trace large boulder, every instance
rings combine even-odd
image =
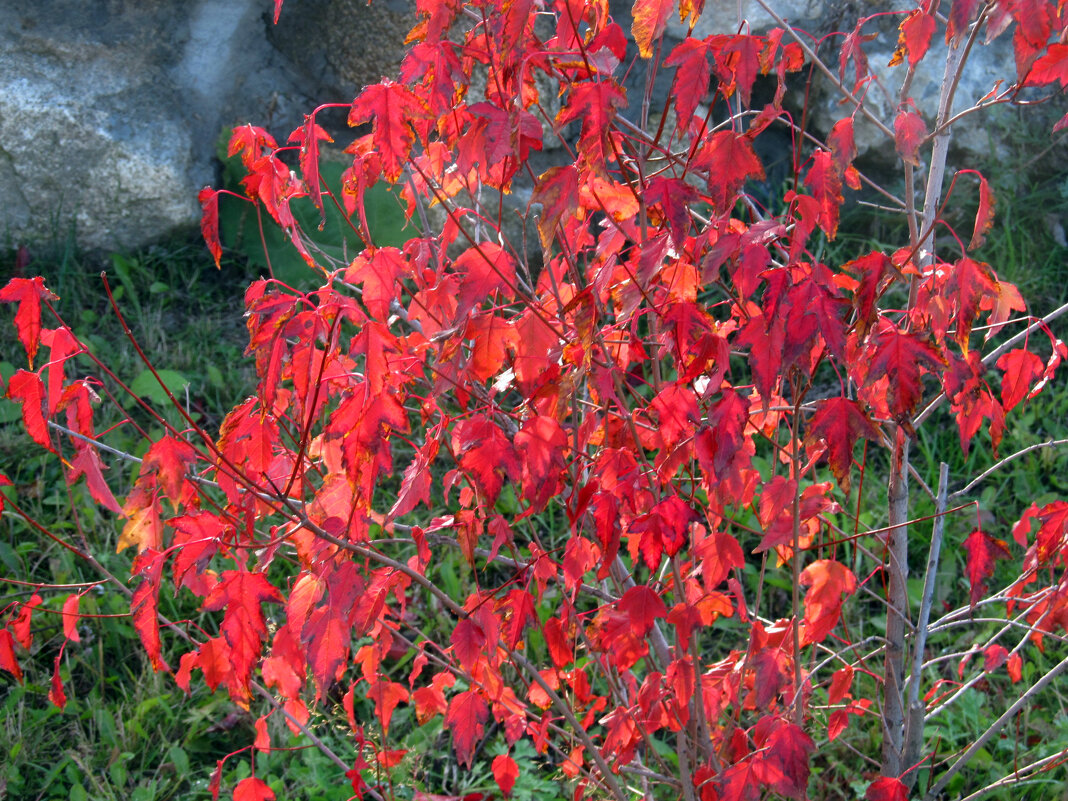
[[[0,193],[0,234],[9,244],[39,242],[74,235],[77,245],[89,250],[134,249],[196,224],[199,219],[197,189],[216,180],[215,144],[224,128],[245,120],[265,125],[283,140],[317,99],[341,90],[340,100],[350,100],[361,84],[374,81],[398,59],[405,28],[398,23],[387,29],[382,22],[382,10],[357,3],[318,3],[311,0],[291,0],[284,5],[282,25],[274,32],[267,0],[7,0],[0,22]],[[345,46],[351,55],[328,70],[315,68],[309,54]],[[315,42],[308,37],[312,28],[350,34],[347,39]]]

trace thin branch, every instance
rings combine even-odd
[[[951,494],[949,498],[955,498],[964,495],[1004,465],[1033,451],[1068,444],[1068,439],[1061,439],[1055,440],[1051,439],[1046,441],[1028,446],[1000,460],[977,476],[963,488]]]
[[[934,801],[943,789],[958,772],[966,766],[979,750],[985,746],[1032,698],[1044,689],[1068,667],[1068,657],[1066,657],[1023,694],[981,735],[976,739],[928,791],[924,797],[928,801]]]

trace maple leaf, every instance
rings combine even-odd
[[[95,447],[87,445],[78,449],[76,456],[71,461],[71,469],[68,475],[68,483],[72,483],[85,474],[87,486],[93,499],[101,505],[116,514],[121,514],[122,510],[111,491],[103,476],[104,466]]]
[[[816,411],[809,423],[804,440],[806,447],[810,449],[819,441],[825,442],[828,449],[828,462],[835,477],[845,493],[850,491],[849,473],[852,465],[854,445],[862,437],[879,442],[879,433],[856,401],[843,396],[818,402]]]
[[[907,104],[900,107],[894,121],[895,141],[897,152],[903,161],[916,167],[920,167],[920,161],[918,155],[918,149],[927,137],[928,132],[923,118],[915,109],[915,105],[910,98]]]
[[[1001,402],[1005,412],[1010,411],[1027,396],[1035,382],[1045,369],[1041,358],[1028,350],[1021,348],[1011,350],[1001,355],[996,362],[996,367],[1004,372],[1001,388]]]
[[[163,658],[158,616],[159,591],[162,571],[167,554],[151,549],[147,549],[138,554],[133,563],[132,572],[142,577],[142,581],[131,596],[130,605],[133,623],[153,667],[157,672],[170,670]]]
[[[216,264],[218,270],[222,268],[220,263],[222,252],[221,244],[219,238],[219,222],[218,199],[219,192],[205,185],[199,192],[197,198],[202,207],[202,214],[200,224],[202,235]]]
[[[681,41],[664,61],[664,66],[677,68],[671,90],[679,120],[685,124],[691,119],[694,111],[706,94],[711,72],[709,58],[712,46],[705,40],[689,37]]]
[[[1052,43],[1044,54],[1035,61],[1027,75],[1024,86],[1040,86],[1059,81],[1062,89],[1068,86],[1068,43]]]
[[[900,779],[892,777],[880,777],[871,783],[866,790],[865,797],[866,801],[908,801],[908,790],[906,786]]]
[[[515,480],[521,477],[520,464],[515,450],[503,432],[485,415],[477,415],[461,421],[453,428],[452,443],[460,465],[472,478],[484,495],[486,503],[490,505],[496,502],[506,477]]]
[[[857,588],[856,576],[846,566],[836,561],[823,559],[816,561],[806,567],[799,577],[799,582],[802,586],[811,588],[805,597],[805,610],[803,635],[801,641],[802,646],[821,642],[837,624],[839,618],[844,595],[851,595]]]
[[[492,772],[499,788],[505,797],[510,797],[513,788],[519,775],[518,767],[515,761],[507,754],[499,754],[492,760]]]
[[[25,348],[31,370],[40,339],[41,329],[41,300],[56,300],[57,296],[46,288],[42,276],[31,278],[12,278],[0,291],[0,302],[17,302],[18,306],[14,321],[18,337]]]
[[[65,601],[62,608],[63,622],[63,629],[65,638],[75,642],[80,642],[81,640],[77,627],[78,622],[80,618],[79,612],[80,594],[72,593]]]
[[[937,26],[934,16],[920,8],[909,13],[899,27],[899,35],[897,48],[888,66],[894,66],[901,62],[906,53],[909,67],[914,68],[923,59],[927,52]]]
[[[975,529],[964,541],[963,547],[967,555],[966,573],[970,584],[970,604],[973,609],[979,599],[983,597],[987,590],[986,580],[994,573],[994,564],[997,559],[1011,557],[1006,542],[994,538],[979,529]]]
[[[288,141],[297,143],[301,146],[299,163],[304,181],[308,189],[309,197],[321,214],[320,231],[325,223],[325,212],[322,199],[323,190],[319,170],[319,141],[334,142],[325,130],[315,122],[314,115],[305,115],[304,124],[290,134]]]
[[[809,756],[816,747],[810,737],[798,726],[769,715],[758,722],[754,736],[758,744],[767,749],[765,757],[757,763],[756,775],[776,793],[801,801],[806,798],[809,774]],[[773,729],[765,739],[761,730],[764,726]]]
[[[389,182],[394,183],[398,180],[411,152],[415,137],[413,126],[420,121],[430,118],[430,112],[421,99],[404,85],[387,80],[368,86],[353,100],[348,119],[349,126],[355,126],[372,120],[372,139],[382,158],[383,173]]]
[[[393,712],[398,704],[409,700],[409,692],[403,685],[384,679],[377,679],[368,688],[366,696],[374,702],[376,716],[381,724],[384,736],[388,735],[390,721]]]
[[[29,650],[33,642],[33,634],[31,626],[34,610],[42,604],[44,599],[35,591],[27,602],[22,604],[17,617],[9,623],[9,627],[17,642],[24,648]]]
[[[946,31],[945,40],[947,44],[952,43],[956,48],[964,36],[975,13],[978,0],[953,0]]]
[[[0,629],[0,668],[14,676],[15,680],[21,683],[23,679],[22,671],[17,659],[14,649],[15,640],[8,627]]]
[[[632,27],[631,31],[642,58],[651,58],[653,54],[653,42],[663,35],[667,21],[674,8],[674,0],[635,0],[632,9]]]
[[[276,796],[270,786],[260,779],[254,776],[245,778],[236,785],[234,789],[233,796],[234,801],[274,801]]]
[[[228,157],[239,155],[246,169],[252,169],[253,165],[263,156],[265,151],[272,152],[277,149],[277,141],[264,129],[250,124],[246,124],[232,129],[227,151]]]
[[[445,716],[445,724],[452,732],[455,751],[459,762],[463,765],[472,766],[476,746],[483,733],[485,723],[488,717],[489,709],[485,701],[476,690],[468,690],[454,696],[449,702],[448,709]]]
[[[817,223],[830,240],[834,240],[838,229],[840,207],[843,203],[841,177],[831,152],[819,148],[813,155],[813,162],[806,175],[804,182],[818,202],[818,210]]]
[[[747,179],[763,180],[765,176],[763,166],[748,137],[723,129],[702,140],[693,160],[694,166],[708,171],[708,191],[719,213],[726,213],[734,204],[737,192]]]
[[[224,571],[219,582],[205,599],[203,607],[206,611],[225,610],[221,631],[223,638],[229,646],[229,659],[232,666],[232,681],[228,681],[228,687],[235,702],[247,709],[251,693],[250,684],[252,667],[262,653],[262,642],[268,632],[261,608],[263,603],[284,601],[278,590],[270,584],[263,574],[243,571]]]
[[[975,174],[979,177],[980,185],[979,189],[980,197],[972,237],[968,246],[968,250],[973,250],[984,245],[987,233],[994,223],[995,201],[994,196],[985,177],[978,172]]]
[[[632,630],[636,636],[643,637],[649,632],[655,623],[656,618],[667,617],[667,610],[662,600],[652,588],[642,585],[637,585],[627,590],[617,603],[617,607],[628,619]]]
[[[538,177],[531,198],[531,204],[542,204],[542,212],[537,219],[537,226],[541,243],[544,250],[549,251],[558,225],[578,215],[580,211],[578,200],[579,184],[578,171],[572,164],[550,168]]]
[[[920,339],[918,335],[901,331],[895,326],[887,323],[875,338],[864,384],[870,386],[883,376],[888,377],[890,391],[888,402],[891,413],[900,421],[905,420],[919,401],[922,393],[920,378],[922,367],[934,370],[943,364],[943,360],[933,347]]]
[[[45,415],[46,389],[38,374],[20,369],[8,381],[7,396],[20,404],[24,426],[33,440],[47,450],[54,452],[48,431]]]

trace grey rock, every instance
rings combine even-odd
[[[7,0],[0,22],[0,188],[6,200],[0,206],[0,236],[10,243],[62,240],[73,230],[78,247],[90,250],[134,249],[198,224],[200,213],[196,192],[216,179],[215,144],[224,130],[242,121],[262,125],[283,141],[320,99],[344,83],[376,79],[389,59],[399,64],[400,45],[411,18],[408,6],[331,2],[288,0],[277,32],[270,23],[271,3],[260,0]],[[318,73],[301,55],[325,53],[346,45],[351,58]],[[343,29],[336,19],[352,25],[350,38],[332,39]],[[348,85],[337,99],[351,101],[355,89]],[[313,28],[330,32],[303,41]],[[391,26],[385,25],[384,14],[392,14]]]

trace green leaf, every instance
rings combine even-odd
[[[150,370],[144,369],[134,380],[130,385],[130,389],[137,395],[147,399],[160,406],[168,404],[168,398],[166,393],[160,385],[161,380],[173,396],[180,399],[190,382],[185,376],[176,371],[164,369],[157,370],[155,376]]]

